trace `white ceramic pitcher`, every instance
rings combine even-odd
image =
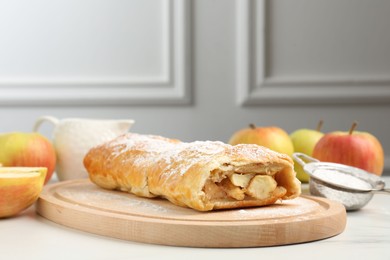
[[[48,121],[54,125],[53,136],[53,144],[56,151],[57,157],[56,172],[57,176],[60,181],[72,179],[87,178],[88,176],[83,164],[83,160],[86,153],[94,146],[101,144],[127,132],[134,123],[134,120],[105,120],[93,119],[71,118],[67,118],[60,120],[52,116],[42,116],[37,119],[33,128],[34,131],[38,131],[41,124]]]

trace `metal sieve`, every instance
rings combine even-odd
[[[306,173],[310,175],[309,186],[310,194],[327,198],[341,203],[345,206],[346,210],[358,210],[367,204],[372,198],[375,193],[383,193],[390,194],[390,189],[385,189],[385,182],[379,177],[373,174],[358,168],[337,163],[323,162],[302,153],[294,153],[293,156],[294,160],[301,165]]]

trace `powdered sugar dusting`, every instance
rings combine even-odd
[[[270,219],[284,217],[300,217],[304,218],[308,214],[319,208],[319,206],[317,202],[309,200],[300,197],[293,200],[284,201],[280,201],[272,205],[262,207],[258,208],[246,208],[237,210],[233,212],[234,217],[238,219],[252,219],[256,218],[263,219]]]
[[[144,165],[148,162],[153,161],[153,163],[163,163],[166,167],[167,173],[173,169],[172,162],[178,162],[185,160],[186,163],[180,164],[176,164],[174,168],[175,174],[183,174],[191,167],[195,164],[201,161],[208,161],[213,159],[213,156],[221,155],[228,149],[229,145],[223,143],[218,141],[198,141],[190,143],[176,141],[158,136],[148,135],[142,135],[130,133],[118,138],[106,144],[108,146],[113,150],[112,156],[116,157],[121,155],[130,150],[143,150],[143,155],[133,159],[133,165]]]
[[[124,212],[135,209],[151,214],[159,214],[166,213],[168,209],[154,202],[154,199],[140,198],[130,194],[117,191],[104,190],[92,184],[85,185],[84,182],[80,184],[75,184],[58,189],[56,193],[57,197],[59,197],[63,200],[89,207],[96,208],[100,208],[109,211]]]
[[[110,142],[105,144],[112,152],[113,157],[121,156],[130,150],[139,150],[143,153],[137,158],[132,157],[132,162],[134,166],[148,165],[151,163],[164,165],[165,170],[169,172],[174,169],[175,174],[183,174],[192,166],[200,162],[209,162],[215,159],[219,156],[230,156],[234,154],[234,157],[238,157],[241,162],[255,161],[261,158],[270,160],[272,156],[276,155],[283,158],[284,155],[274,152],[264,147],[249,144],[232,146],[219,141],[197,141],[188,143],[170,139],[159,136],[149,135],[143,135],[132,133],[128,133]],[[127,157],[123,156],[122,160],[126,161]],[[173,167],[172,162],[177,162]],[[185,159],[185,163],[179,163]]]
[[[311,213],[325,210],[317,201],[298,196],[295,200],[281,201],[269,206],[258,207],[233,210],[225,210],[206,212],[201,212],[190,209],[177,206],[164,199],[155,199],[141,198],[134,195],[118,191],[111,191],[100,188],[85,179],[81,181],[62,185],[56,189],[55,196],[59,199],[72,204],[77,207],[85,207],[106,212],[160,219],[172,219],[194,221],[212,221],[218,223],[222,221],[232,222],[233,221],[267,221],[267,223],[274,223],[292,217],[303,220],[310,217]]]
[[[337,170],[318,169],[312,173],[314,177],[319,179],[327,183],[332,184],[338,186],[349,188],[351,189],[367,191],[372,189],[372,188],[371,184],[366,181],[365,181],[347,173],[341,172],[337,172]]]

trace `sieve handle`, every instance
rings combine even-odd
[[[382,194],[386,194],[390,195],[390,188],[384,188],[380,190],[373,190],[373,192]]]
[[[307,155],[302,153],[293,153],[293,159],[303,167],[306,163],[307,162],[318,162],[320,161]]]

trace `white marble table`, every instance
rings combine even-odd
[[[18,217],[0,220],[0,259],[144,259],[271,259],[371,259],[390,259],[390,195],[377,194],[368,205],[359,211],[348,213],[346,230],[342,233],[334,237],[319,241],[293,245],[257,248],[224,249],[189,248],[153,245],[131,242],[96,235],[76,230],[59,225],[43,218],[36,214],[33,207],[26,211]],[[385,177],[388,188],[390,185],[390,177]]]

